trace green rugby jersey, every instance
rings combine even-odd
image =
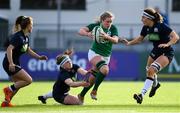
[[[109,41],[104,41],[104,43],[96,43],[94,40],[93,43],[91,47],[91,51],[92,50],[96,53],[101,55],[105,57],[109,57],[111,55],[112,51],[112,47],[113,43]],[[102,27],[105,33],[106,33],[110,36],[112,37],[113,36],[118,36],[118,32],[117,28],[113,25],[110,25],[112,26],[108,29],[106,29]],[[91,24],[90,24],[86,27],[88,27],[91,32],[95,26],[100,26],[100,23],[93,23]]]

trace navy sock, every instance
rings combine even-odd
[[[9,87],[12,89],[13,93],[16,89],[14,85],[14,84]]]

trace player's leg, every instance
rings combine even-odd
[[[154,59],[150,56],[149,55],[147,63],[146,70],[147,71],[150,66],[154,61]],[[154,79],[153,86],[155,86],[156,85],[158,81],[157,78],[157,74],[154,75]]]
[[[58,94],[57,92],[53,91],[53,97],[56,102],[67,105],[82,105],[83,104],[78,98],[78,97],[67,94],[69,93],[63,94]]]
[[[168,59],[169,63],[166,65],[166,64],[162,64],[163,68],[166,67],[172,60],[173,59],[174,53],[173,51],[165,52],[163,56],[166,57],[166,58],[164,58],[166,60]],[[158,88],[161,86],[160,83],[156,81],[156,82],[153,83],[153,85],[149,94],[149,97],[153,97],[154,96]],[[155,74],[156,75],[155,78],[157,78],[157,74]],[[160,59],[163,59],[163,58],[160,58]],[[158,61],[159,59],[157,59]],[[168,58],[166,59],[166,58]]]
[[[109,72],[109,68],[105,62],[106,61],[101,61],[98,63],[102,63],[101,64],[98,68],[98,66],[96,67],[100,70],[99,71],[97,74],[95,83],[92,91],[91,94],[92,99],[98,100],[97,99],[96,97],[98,88],[106,76],[106,74],[107,76]]]
[[[19,80],[14,84],[14,88],[17,89],[19,89],[28,85],[32,83],[32,79],[30,75],[23,69],[21,70],[13,76],[11,76],[15,78]]]
[[[155,60],[157,62],[159,62],[162,66],[163,69],[165,67],[172,61],[173,55],[174,57],[173,53],[169,52],[167,53],[166,53]],[[158,88],[161,86],[159,82],[155,82],[157,83],[153,83],[153,85],[149,94],[149,97],[153,97],[155,94]],[[155,78],[157,77],[157,74],[154,75],[156,75]]]
[[[52,91],[49,92],[43,95],[39,96],[38,95],[38,100],[39,100],[44,104],[46,104],[46,100],[49,98],[53,98]]]
[[[12,79],[16,79],[17,81],[13,84],[10,86],[4,88],[3,91],[4,89],[5,99],[10,102],[11,99],[13,95],[13,93],[16,94],[13,92],[17,92],[15,91],[21,88],[30,84],[31,82],[32,84],[32,79],[28,73],[22,69],[18,71],[18,72],[11,76]]]
[[[7,62],[4,58],[3,63],[3,67],[5,71],[6,71],[9,76],[9,78],[12,79],[10,80],[14,82],[14,83],[18,81],[18,79],[14,78],[14,75],[19,72],[22,68],[19,66],[15,66],[15,71],[11,72],[9,69],[9,65],[8,60]],[[14,94],[16,93],[17,89],[14,88],[14,84],[11,85],[4,88],[3,87],[3,91],[5,95],[5,101],[8,101],[6,103],[10,103],[11,100]],[[6,105],[8,104],[4,104]]]
[[[96,64],[96,66],[99,70],[99,73],[97,73],[98,78],[97,76],[96,81],[96,82],[92,91],[91,94],[92,99],[97,99],[96,96],[98,88],[101,83],[108,74],[109,73],[109,69],[108,65],[110,61],[110,56],[108,57],[103,57],[103,60],[102,60]],[[96,94],[95,95],[95,96],[92,95]]]
[[[149,96],[150,97],[154,96],[156,91],[160,86],[160,84],[157,78],[157,73],[154,74],[154,79],[153,84],[150,91]],[[155,58],[153,59],[150,55],[148,58],[146,69],[147,71],[148,69],[152,63],[153,63]]]
[[[5,100],[1,103],[1,107],[12,107],[15,105],[11,104],[11,102],[10,101],[12,100],[13,96],[17,93],[19,89],[16,89],[16,90],[12,92],[12,94],[10,94],[10,99],[8,102],[7,99],[7,91],[4,91],[5,95]],[[15,78],[13,78],[10,76],[11,81],[15,83],[19,80]],[[11,93],[12,89],[11,87],[14,85],[12,85],[3,89],[6,90],[11,90],[9,92]]]
[[[76,96],[70,95],[66,95],[68,96],[65,96],[63,104],[68,105],[82,105],[83,104]]]
[[[92,65],[94,70],[97,70],[96,65],[97,63],[98,62],[104,59],[100,56],[100,55],[95,53],[94,51],[90,50],[88,52],[88,59],[89,61]],[[97,71],[93,74],[94,75],[90,77],[90,79],[91,85],[89,87],[85,88],[83,88],[83,90],[80,95],[78,94],[79,99],[83,101],[81,102],[83,102],[85,94],[87,93],[89,89],[93,86],[95,79],[96,76],[97,78],[97,72],[96,74]]]
[[[158,58],[159,55],[156,51],[152,50],[148,58],[146,68],[146,73],[147,79],[145,81],[144,87],[146,87],[142,89],[145,89],[146,92],[146,88],[150,85],[146,85],[148,84],[152,85],[150,84],[154,82],[151,81],[154,80],[148,77],[148,73],[147,73],[149,70],[151,65],[154,61],[154,60]],[[134,94],[134,98],[137,102],[137,103],[141,104],[143,100],[143,96],[140,92],[140,94]]]
[[[78,94],[78,97],[81,102],[84,103],[84,98],[86,94],[93,85],[95,81],[95,78],[96,74],[94,72],[94,74],[90,76],[88,81],[90,82],[90,86],[88,87],[84,87],[80,94]]]
[[[137,103],[141,104],[143,100],[143,98],[146,93],[152,85],[154,80],[154,74],[156,70],[155,70],[153,66],[154,64],[153,62],[148,69],[147,71],[147,75],[146,79],[144,83],[144,87],[142,89],[140,94],[134,94],[133,98],[135,99]]]
[[[14,77],[11,77],[11,81],[13,81],[15,83],[19,81],[19,79]],[[15,94],[20,90],[16,88],[15,89],[17,90],[13,91],[13,94],[11,98],[12,99]],[[14,85],[13,83],[10,87],[12,90],[13,88],[11,87],[15,87],[12,85]]]
[[[13,80],[16,80],[16,82],[10,86],[8,86],[3,89],[5,96],[5,101],[10,104],[10,102],[13,97],[17,92],[19,89],[30,84],[31,82],[32,84],[32,79],[28,73],[22,69],[21,68],[18,72],[11,76],[12,81]]]
[[[134,94],[134,99],[136,99],[137,103],[141,104],[143,99],[143,97],[150,88],[152,86],[154,79],[154,74],[155,74],[161,70],[161,69],[165,67],[169,64],[169,60],[166,56],[162,55],[160,56],[152,63],[147,71],[147,77],[145,81],[144,86],[141,92],[141,94]]]
[[[11,87],[11,88],[14,93],[15,96],[16,92],[16,91],[23,87],[24,87],[32,83],[32,79],[30,75],[23,69],[20,70],[20,71],[13,76],[12,75],[12,79],[16,79],[16,81]]]
[[[97,96],[96,98],[98,88],[104,79],[108,74],[109,73],[109,69],[108,65],[110,61],[110,57],[104,57],[97,55],[99,56],[96,56],[92,59],[90,60],[91,64],[92,64],[99,70],[96,76],[96,80],[92,91],[91,94],[91,98],[95,100],[97,100]]]

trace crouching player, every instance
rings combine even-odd
[[[53,99],[59,103],[67,105],[82,105],[83,103],[79,100],[77,96],[70,95],[68,92],[70,91],[70,87],[81,87],[79,86],[88,87],[90,84],[88,82],[84,81],[75,81],[74,79],[77,73],[80,73],[81,75],[88,76],[90,72],[85,70],[77,65],[72,63],[71,59],[69,57],[72,53],[72,51],[70,50],[67,51],[63,53],[65,54],[59,55],[56,58],[56,62],[60,67],[60,71],[58,77],[58,78],[55,83],[53,87],[53,91],[49,92],[50,93],[45,94],[42,96],[38,96],[38,100],[39,100],[44,104],[46,104],[46,100],[49,98],[55,98]]]

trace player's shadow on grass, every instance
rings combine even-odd
[[[165,104],[167,105],[163,104],[152,104],[154,105],[150,104],[143,104],[139,105],[137,104],[131,105],[127,104],[119,105],[80,105],[82,106],[74,105],[70,105],[54,104],[23,104],[25,105],[20,105],[14,106],[19,108],[28,107],[37,108],[41,107],[44,108],[42,107],[46,108],[46,107],[50,108],[53,107],[51,108],[57,107],[61,107],[66,108],[71,107],[73,106],[74,108],[78,107],[91,109],[92,107],[92,109],[97,108],[97,109],[100,108],[104,109],[107,108],[113,108],[111,109],[115,108],[113,109],[122,108],[134,108],[141,107],[139,108],[143,107],[146,108],[147,106],[147,108],[151,107],[156,108],[175,108],[179,107],[180,109],[180,104]]]

